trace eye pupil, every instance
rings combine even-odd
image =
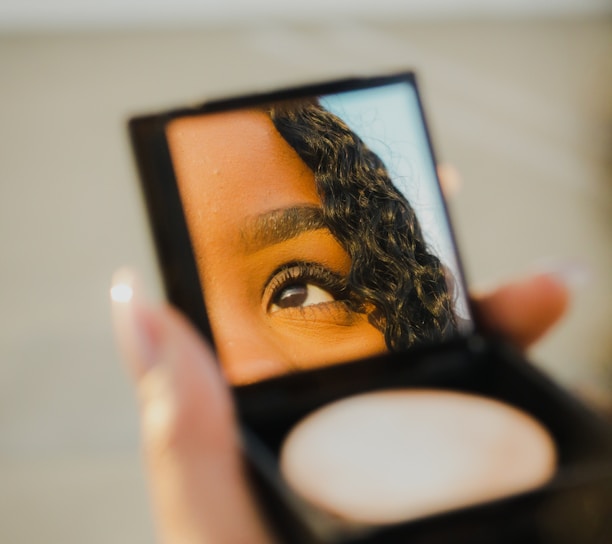
[[[284,287],[279,294],[275,303],[279,308],[283,309],[293,307],[302,306],[305,302],[308,296],[308,287],[305,285],[295,284]]]

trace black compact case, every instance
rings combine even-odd
[[[472,544],[534,542],[545,544],[604,543],[612,539],[612,433],[609,425],[534,368],[512,346],[474,334],[468,338],[433,348],[415,349],[409,354],[398,354],[336,366],[237,388],[236,397],[240,415],[247,431],[246,441],[252,470],[261,493],[268,498],[264,506],[287,542],[306,543],[324,542],[343,543],[468,543]],[[315,518],[320,514],[303,515],[305,505],[290,499],[291,494],[278,474],[278,456],[281,443],[290,429],[307,414],[333,401],[363,392],[399,388],[431,388],[477,394],[497,399],[531,414],[551,432],[557,448],[558,465],[555,477],[541,488],[487,503],[410,522],[364,530],[356,530]]]
[[[435,345],[420,346],[407,351],[290,374],[232,388],[244,433],[245,459],[262,507],[282,542],[331,544],[386,543],[437,544],[535,542],[550,544],[612,542],[612,427],[528,363],[523,355],[501,340],[485,335],[483,324],[476,323],[454,339]],[[554,478],[538,489],[494,501],[399,524],[361,528],[344,524],[306,504],[291,491],[279,473],[279,453],[283,440],[296,423],[315,410],[334,401],[360,393],[402,388],[446,390],[476,394],[496,399],[530,414],[549,430],[557,447],[558,465]],[[179,118],[260,106],[266,103],[404,83],[416,88],[414,76],[410,74],[351,80],[207,103],[200,106],[131,119],[130,131],[168,298],[187,315],[208,338],[212,338],[196,264],[166,134],[168,123]]]

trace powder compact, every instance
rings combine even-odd
[[[475,320],[436,170],[436,164],[414,73],[358,78],[218,101],[131,119],[130,132],[168,298],[181,309],[213,344],[233,393],[242,429],[245,463],[262,510],[279,541],[294,544],[422,543],[433,544],[536,542],[550,544],[612,542],[612,430],[609,424],[527,362],[523,354],[500,339],[486,334],[486,324]]]

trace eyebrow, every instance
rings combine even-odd
[[[269,246],[283,242],[296,237],[303,233],[328,228],[324,221],[322,208],[315,206],[294,206],[290,207],[272,210],[248,219],[247,223],[241,230],[241,237],[246,250],[251,253]]]

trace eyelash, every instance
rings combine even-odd
[[[334,302],[346,304],[350,304],[350,292],[346,282],[346,279],[339,274],[320,264],[309,262],[297,262],[289,262],[273,272],[265,284],[262,297],[265,302],[266,309],[269,309],[279,292],[286,287],[294,283],[310,283],[328,292],[334,298]]]

